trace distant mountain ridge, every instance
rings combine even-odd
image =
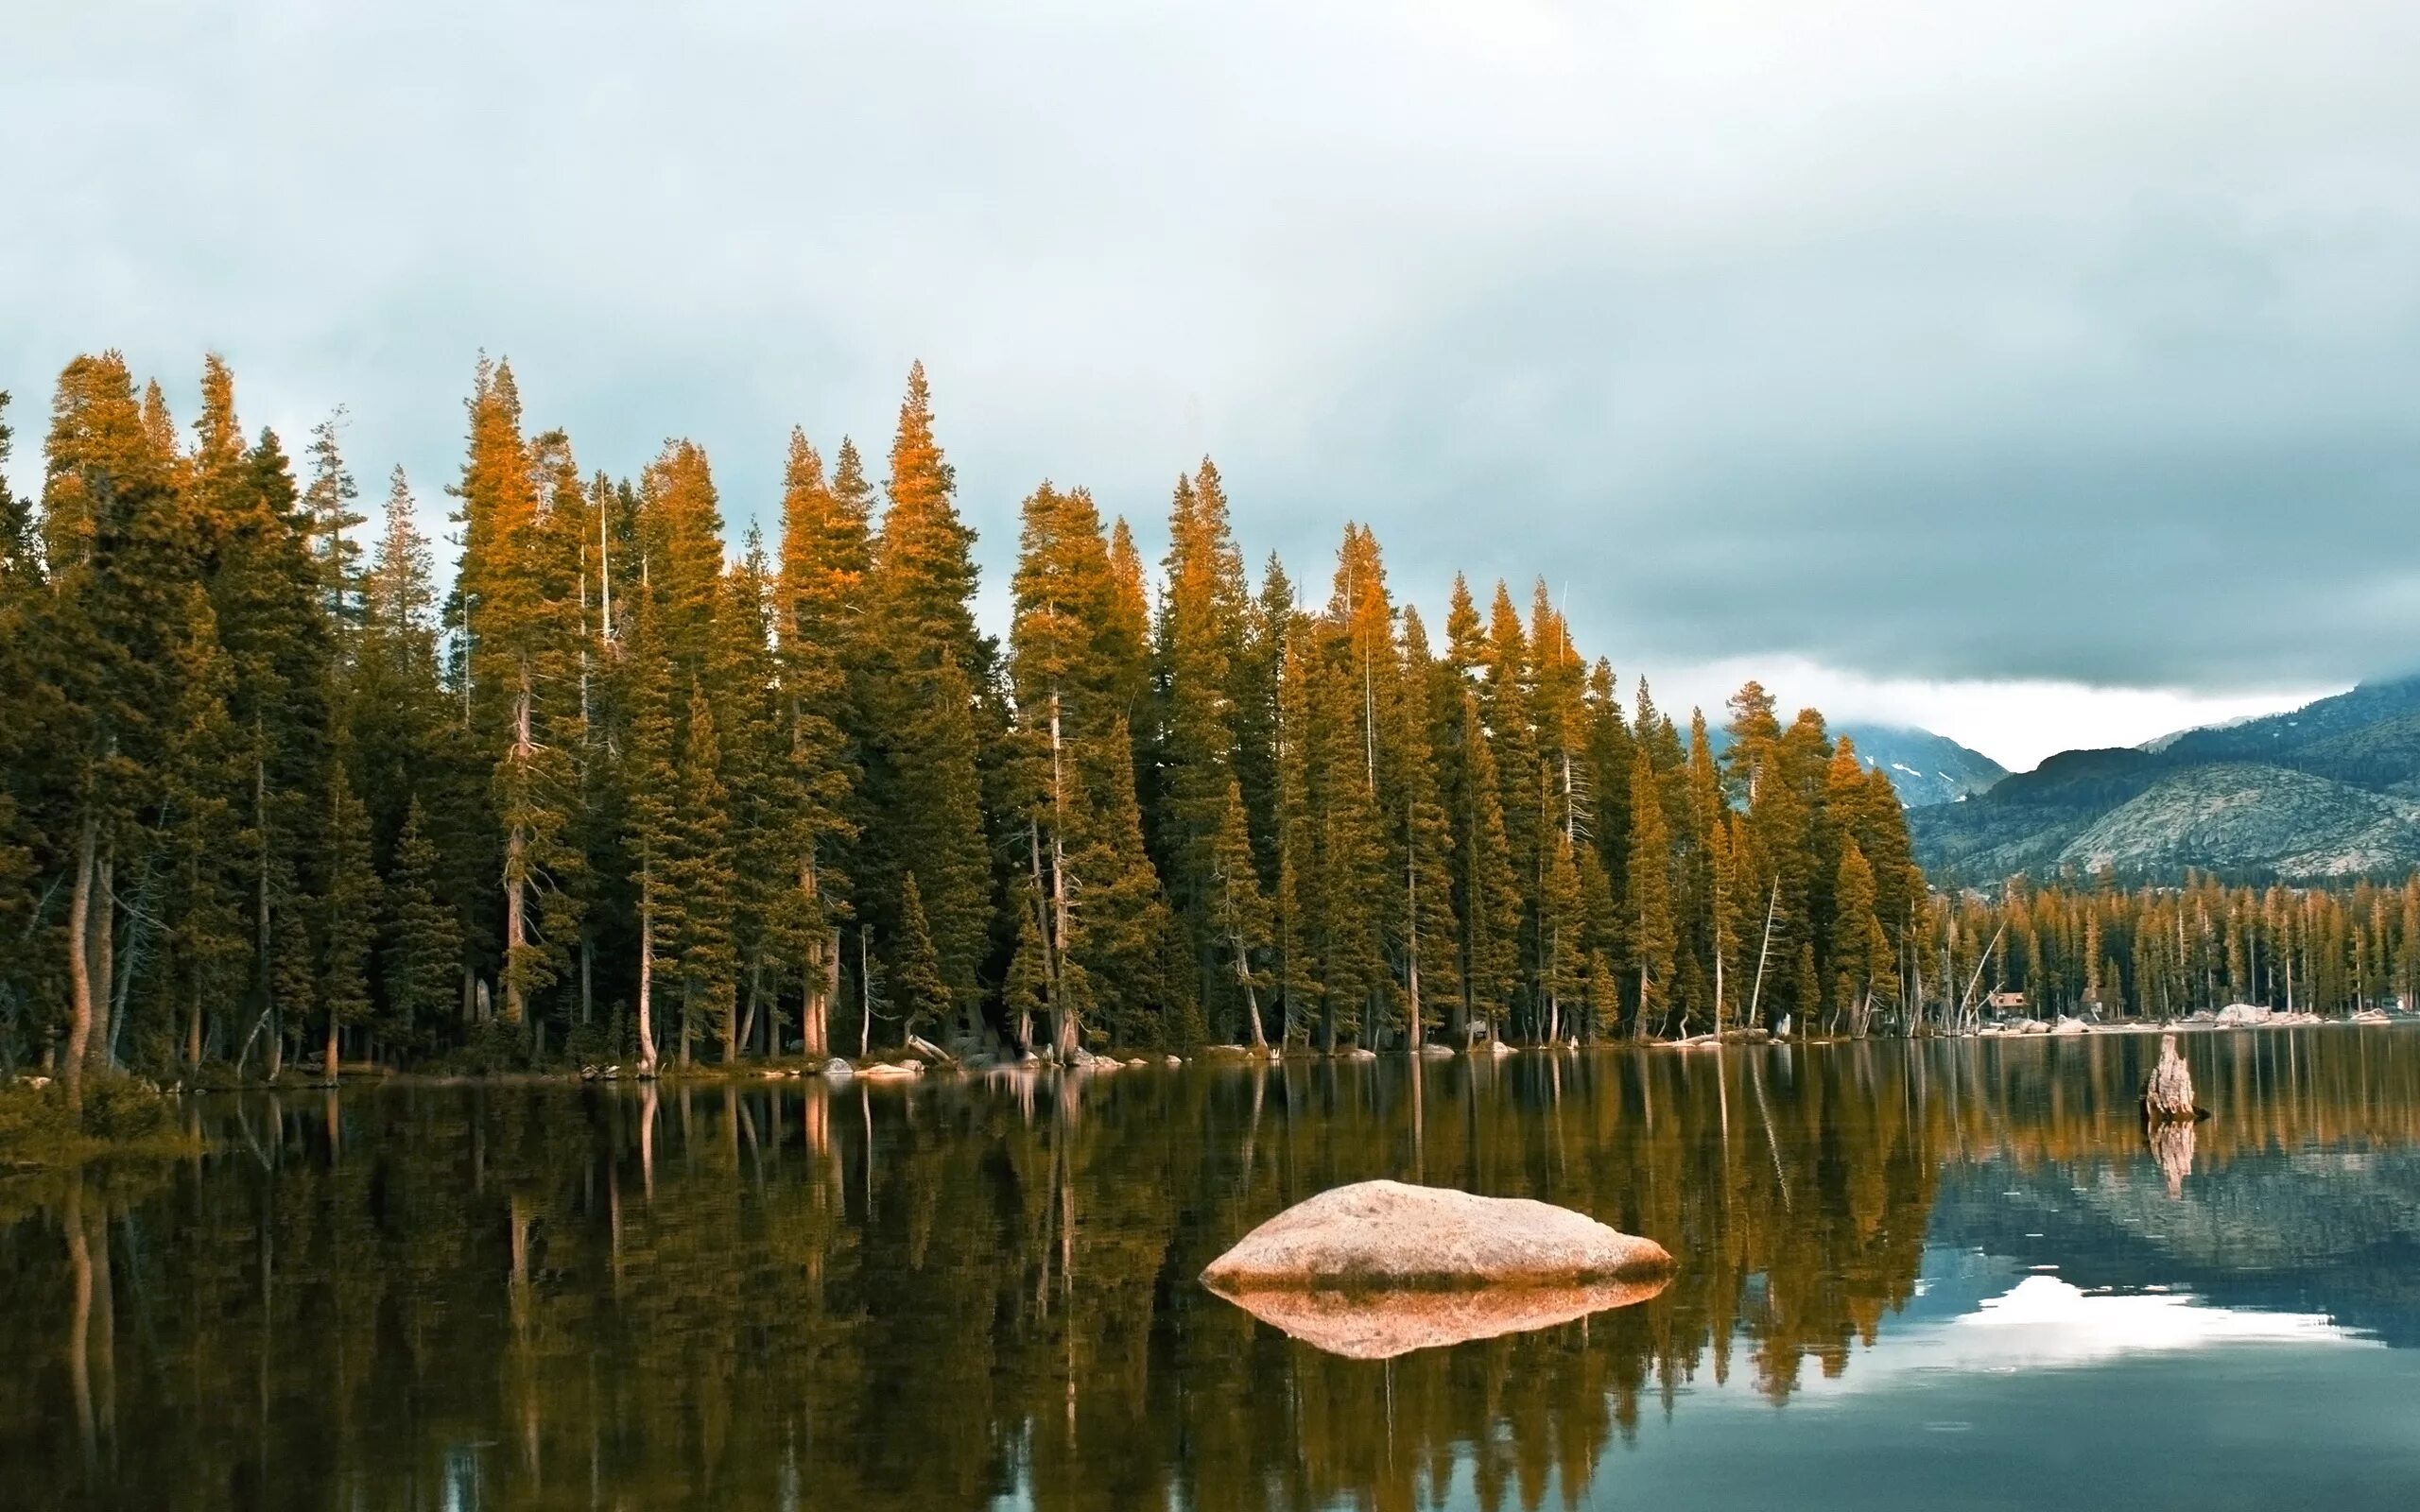
[[[2420,864],[2420,676],[2370,683],[2283,713],[2175,733],[2143,747],[2061,752],[2030,772],[2010,776],[1973,799],[1912,809],[1909,818],[1919,859],[1937,880],[1976,885],[2015,874],[2110,868],[2122,876],[2158,878],[2190,868],[2294,881],[2367,874],[2399,874]]]
[[[1922,729],[1875,724],[1847,723],[1831,728],[1832,735],[1852,741],[1858,757],[1870,768],[1883,771],[1893,782],[1903,806],[1911,808],[1954,801],[1985,792],[2009,776],[2007,769],[1995,760],[1945,736]]]
[[[1864,766],[1884,772],[1893,783],[1903,809],[1951,802],[1986,791],[2009,776],[2007,769],[1992,758],[1930,730],[1911,727],[1853,722],[1828,725],[1827,732],[1834,740],[1848,739]],[[1709,723],[1709,745],[1718,759],[1728,749],[1729,736],[1724,726]]]

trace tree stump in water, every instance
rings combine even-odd
[[[2162,1036],[2159,1059],[2149,1078],[2142,1097],[2146,1116],[2155,1122],[2192,1122],[2198,1117],[2189,1072],[2177,1050],[2176,1036],[2169,1034]]]

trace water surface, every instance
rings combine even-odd
[[[917,1086],[399,1087],[195,1100],[209,1153],[175,1166],[0,1181],[0,1503],[31,1507],[485,1508],[1978,1507],[2412,1507],[2420,1487],[2420,1032],[2336,1028],[2188,1037],[2185,1048],[2213,1121],[2150,1144],[2131,1103],[2155,1042],[2136,1038],[1810,1047],[1129,1070],[1082,1081],[1020,1077]],[[1666,1244],[1682,1269],[1652,1300],[1537,1332],[1364,1362],[1321,1354],[1201,1290],[1195,1275],[1248,1227],[1324,1187],[1378,1175],[1561,1202]]]

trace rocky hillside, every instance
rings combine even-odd
[[[2149,875],[2195,867],[2238,873],[2271,872],[2289,879],[2404,872],[2420,864],[2420,800],[2362,790],[2313,774],[2261,764],[2217,764],[2169,773],[2136,797],[2100,816],[2061,848],[2057,860],[2085,872],[2110,868],[2123,875]]]
[[[2240,876],[2310,879],[2363,873],[2401,874],[2420,860],[2420,677],[2360,687],[2294,711],[2166,738],[2156,747],[2067,751],[1968,800],[1912,809],[1910,817],[1920,861],[1940,880],[1981,884],[2014,874],[2110,867],[2125,877],[2165,877],[2189,866]]]

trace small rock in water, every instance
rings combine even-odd
[[[846,1059],[836,1057],[828,1060],[822,1068],[822,1074],[827,1077],[837,1081],[850,1079],[855,1074],[855,1070]]]

